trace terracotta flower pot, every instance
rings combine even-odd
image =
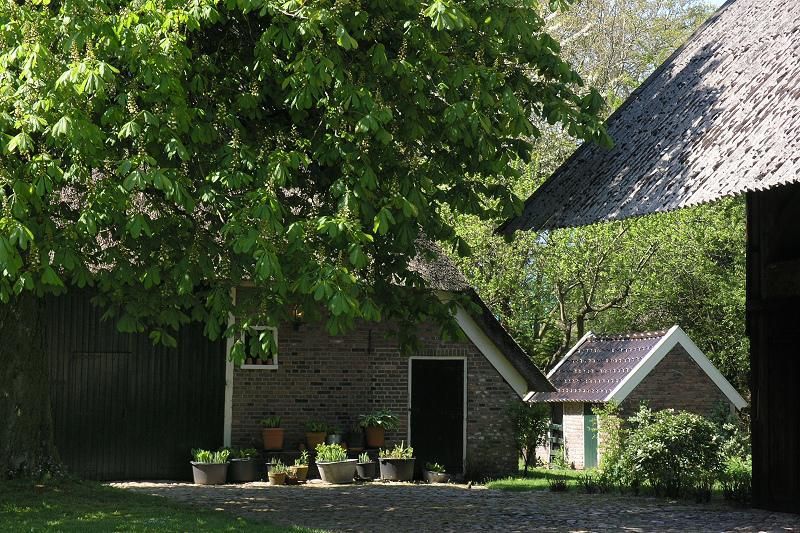
[[[263,446],[265,450],[272,451],[278,451],[283,449],[284,437],[284,429],[280,428],[262,428],[262,434]]]
[[[286,472],[276,473],[270,472],[268,475],[270,485],[284,485],[286,481]]]
[[[295,478],[299,482],[304,482],[307,480],[308,470],[309,469],[308,465],[294,465],[289,467],[289,471],[290,477]]]
[[[378,426],[370,426],[365,428],[366,442],[366,448],[383,448],[385,441],[385,428]]]
[[[306,445],[309,450],[314,450],[318,444],[323,444],[326,436],[326,432],[306,432]]]

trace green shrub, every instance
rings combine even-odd
[[[750,456],[745,457],[747,458],[731,457],[726,460],[725,469],[721,477],[724,499],[732,501],[744,505],[749,504],[752,496],[752,460]]]
[[[339,462],[347,460],[347,453],[344,447],[338,444],[318,444],[316,447],[316,462]]]
[[[620,472],[629,472],[629,477],[622,479],[630,486],[635,488],[644,483],[649,484],[657,494],[664,494],[671,497],[686,495],[689,491],[704,487],[721,472],[720,440],[714,424],[701,416],[685,412],[676,412],[670,409],[654,412],[643,406],[638,413],[629,419],[630,427],[626,432],[618,467]]]
[[[536,464],[535,451],[537,446],[545,444],[550,423],[550,406],[546,404],[531,404],[516,401],[509,404],[507,414],[509,418],[518,455],[522,458],[526,476],[530,466]]]

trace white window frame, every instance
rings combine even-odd
[[[252,331],[262,331],[271,330],[273,334],[276,348],[276,350],[273,356],[273,364],[269,365],[263,364],[262,365],[241,363],[240,369],[255,370],[276,370],[279,366],[279,346],[278,331],[277,327],[256,325],[249,328]],[[245,332],[241,332],[241,341],[245,343]],[[247,354],[245,352],[245,359],[247,358]],[[245,351],[247,348],[245,344]]]

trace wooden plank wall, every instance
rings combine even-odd
[[[800,385],[800,185],[790,185],[764,192],[748,193],[748,230],[747,326],[750,339],[753,449],[753,479],[754,505],[770,509],[797,512],[800,508],[800,404],[797,392]]]
[[[101,322],[102,311],[92,306],[88,292],[77,291],[64,296],[49,299],[46,305],[48,350],[50,355],[51,393],[56,441],[63,460],[71,471],[85,478],[106,480],[115,479],[186,479],[190,477],[189,454],[192,447],[216,448],[222,445],[223,431],[225,371],[225,351],[223,342],[210,342],[202,335],[202,325],[192,325],[179,332],[177,350],[154,346],[147,335],[118,334],[112,321]]]

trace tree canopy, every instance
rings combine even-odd
[[[467,215],[455,216],[457,231],[474,249],[473,257],[456,259],[484,299],[542,368],[550,368],[588,330],[608,333],[663,329],[679,323],[734,385],[746,391],[749,366],[744,322],[745,214],[741,199],[638,219],[541,233],[519,232],[510,244],[492,233],[498,222]],[[707,4],[696,0],[586,0],[564,13],[554,14],[548,25],[564,44],[562,52],[606,97],[612,111],[712,12]],[[577,144],[561,128],[542,125],[543,136],[535,140],[531,162],[519,162],[520,172],[510,186],[522,196],[527,196],[573,152]]]
[[[432,312],[433,298],[408,297],[402,289],[422,285],[408,265],[421,235],[468,252],[445,212],[465,213],[482,219],[512,216],[520,206],[507,179],[520,173],[516,161],[528,161],[541,124],[556,124],[580,139],[609,143],[598,117],[604,102],[561,57],[559,44],[547,31],[544,12],[538,1],[464,1],[277,2],[266,0],[38,1],[22,3],[4,0],[0,16],[0,234],[0,299],[7,303],[24,294],[40,295],[91,285],[122,331],[148,332],[155,341],[173,345],[175,328],[191,320],[203,320],[210,338],[222,336],[231,306],[230,288],[247,279],[265,291],[260,320],[274,325],[297,305],[309,314],[325,309],[330,332],[342,331],[356,319],[409,318]],[[567,0],[552,1],[550,9],[566,7]]]

